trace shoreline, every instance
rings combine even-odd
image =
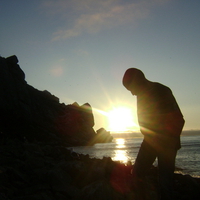
[[[137,155],[142,139],[143,138],[135,138],[114,138],[113,142],[109,143],[99,143],[89,147],[82,146],[78,147],[73,147],[75,152],[80,153],[87,155],[88,154],[90,158],[104,159],[102,158],[105,157],[110,157],[113,159],[112,160],[121,162],[125,164],[129,161],[133,164],[134,164],[134,160]],[[194,177],[200,177],[200,171],[198,167],[200,160],[198,157],[199,153],[197,153],[198,151],[198,144],[193,145],[193,141],[195,141],[196,136],[184,136],[182,138],[182,147],[178,152],[176,160],[176,165],[177,169],[176,172],[185,175],[185,174],[189,174]],[[189,139],[190,137],[189,143],[187,143],[187,139]],[[157,162],[153,163],[156,167],[157,163]],[[197,136],[198,138],[198,142],[200,136]],[[190,145],[190,141],[192,142]],[[196,160],[196,164],[194,163]],[[119,142],[120,144],[117,143]],[[193,153],[194,150],[194,155]],[[196,151],[196,156],[195,154]]]

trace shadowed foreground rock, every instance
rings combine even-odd
[[[133,185],[133,178],[130,173],[132,166],[126,166],[117,162],[113,162],[110,158],[96,159],[90,159],[88,155],[77,154],[66,148],[73,145],[93,144],[100,139],[105,142],[109,134],[105,129],[101,129],[96,133],[93,129],[94,121],[90,106],[87,104],[80,106],[76,104],[68,105],[60,104],[58,98],[52,95],[48,91],[41,92],[28,85],[24,79],[25,75],[16,63],[16,57],[12,57],[7,59],[0,58],[0,156],[0,200],[140,200],[145,198],[146,200],[158,199],[157,168],[152,168],[146,178],[141,181],[141,185]],[[188,175],[175,174],[175,188],[177,200],[195,200],[200,199],[200,179],[194,178]]]
[[[127,166],[113,161],[109,158],[97,159],[90,159],[88,155],[76,155],[66,148],[64,146],[52,144],[47,144],[35,141],[33,142],[26,142],[10,138],[5,138],[0,141],[0,200],[39,200],[41,199],[48,200],[122,200],[143,199],[144,195],[149,200],[158,199],[157,168],[152,168],[146,178],[142,180],[142,184],[139,186],[134,186],[132,183],[132,179],[130,172],[131,166]],[[194,178],[188,175],[175,174],[175,182],[176,200],[196,200],[200,198],[200,179]]]

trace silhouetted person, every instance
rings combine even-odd
[[[137,156],[133,169],[133,175],[139,179],[144,176],[146,171],[150,168],[157,157],[158,162],[159,174],[159,181],[160,187],[161,199],[172,199],[173,193],[173,178],[175,166],[175,161],[177,150],[181,148],[180,139],[180,135],[185,122],[183,116],[175,99],[170,89],[162,84],[156,82],[152,82],[146,79],[145,76],[141,70],[134,68],[129,68],[125,73],[123,79],[123,84],[127,90],[129,90],[132,94],[137,96],[137,107],[138,123],[139,123],[141,132],[144,136],[144,138]]]

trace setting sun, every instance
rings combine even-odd
[[[131,109],[124,107],[117,107],[108,112],[109,127],[107,128],[111,131],[116,131],[118,132],[132,130],[136,129],[137,125],[133,116]]]

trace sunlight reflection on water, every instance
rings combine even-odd
[[[116,148],[124,148],[125,146],[125,139],[121,138],[117,138],[119,139],[116,139]]]
[[[127,163],[129,159],[129,157],[127,151],[123,148],[127,147],[125,145],[125,139],[119,138],[120,139],[116,139],[116,150],[114,150],[114,154],[112,158],[112,160],[117,161],[119,161],[123,163]]]
[[[125,150],[115,150],[114,153],[114,158],[113,156],[112,160],[117,161],[119,161],[123,163],[127,163],[128,159],[128,156]]]

